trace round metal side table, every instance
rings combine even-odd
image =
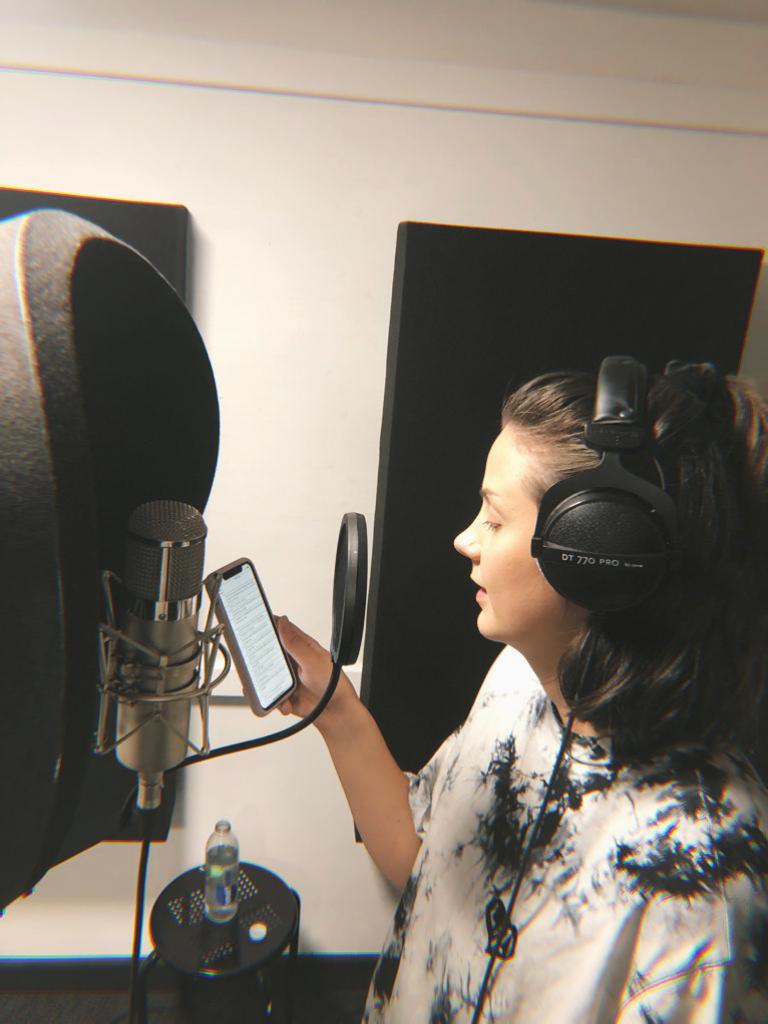
[[[192,990],[192,1015],[199,1008],[199,1019],[213,1019],[202,1004],[209,1002],[215,1007],[215,1024],[258,1024],[273,1021],[273,1003],[262,972],[288,949],[283,989],[285,1011],[280,1020],[289,1024],[292,1018],[293,996],[300,921],[300,898],[279,877],[264,868],[248,863],[241,863],[237,885],[238,913],[229,923],[221,924],[209,923],[204,914],[204,868],[194,868],[180,875],[163,890],[155,902],[150,917],[150,932],[155,948],[142,965],[139,975],[139,1004],[142,1014],[142,1024],[148,1024],[146,1007],[147,975],[158,961],[166,964],[188,979]]]

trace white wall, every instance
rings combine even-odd
[[[329,637],[332,562],[341,513],[361,510],[372,528],[395,232],[399,221],[411,220],[763,247],[768,239],[768,86],[755,59],[768,38],[761,27],[734,39],[731,26],[720,26],[723,52],[741,52],[750,76],[724,65],[718,83],[700,58],[701,25],[687,37],[676,19],[609,15],[609,23],[643,32],[647,68],[621,76],[621,67],[553,70],[429,62],[264,46],[250,39],[209,43],[146,22],[120,34],[116,25],[56,18],[51,3],[37,21],[0,13],[0,185],[185,204],[195,222],[194,310],[217,376],[222,418],[221,457],[206,520],[209,527],[208,568],[248,553],[259,567],[273,605],[324,641]],[[199,862],[206,836],[217,817],[231,817],[245,856],[277,872],[300,891],[303,901],[302,948],[317,951],[367,951],[380,947],[394,897],[353,838],[352,824],[321,741],[313,729],[286,743],[189,769],[170,840],[152,850],[147,905],[177,873]],[[12,905],[0,927],[0,954],[20,956],[127,955],[130,950],[137,847],[104,844],[51,871],[31,898]],[[245,709],[216,709],[213,727],[216,744],[250,736],[284,722],[258,722]],[[768,368],[768,307],[765,284],[747,355],[753,374]],[[177,85],[150,80],[162,65]],[[680,65],[681,79],[670,85],[664,69]],[[706,44],[715,53],[715,28],[706,23]],[[666,47],[671,32],[679,42],[674,55]],[[627,62],[634,47],[621,35]]]

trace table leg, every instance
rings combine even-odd
[[[286,1024],[292,1024],[293,1017],[294,995],[295,985],[297,981],[297,963],[300,928],[301,904],[299,894],[294,890],[290,890],[296,902],[296,916],[295,925],[290,940],[288,954],[288,968],[286,972],[286,1013],[285,1018]]]
[[[154,950],[143,961],[139,968],[136,981],[137,987],[136,998],[138,1017],[138,1024],[148,1024],[147,991],[147,976],[150,970],[159,959],[158,953]]]

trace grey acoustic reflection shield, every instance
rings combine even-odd
[[[138,252],[91,224],[64,212],[42,211],[0,223],[0,543],[2,547],[2,583],[0,705],[0,811],[5,842],[0,845],[0,907],[31,887],[60,856],[76,814],[89,814],[79,799],[90,761],[97,700],[97,628],[100,616],[100,571],[106,567],[121,573],[124,526],[131,509],[145,501],[168,497],[204,508],[210,492],[218,453],[219,422],[215,383],[203,342],[187,309],[170,285]],[[107,837],[93,821],[83,845]],[[23,835],[24,859],[19,858],[19,843],[6,837]],[[64,856],[76,852],[71,840]]]

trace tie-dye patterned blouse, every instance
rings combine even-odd
[[[768,1024],[768,798],[745,760],[733,754],[677,749],[641,767],[613,765],[607,741],[574,736],[552,794],[512,917],[519,934],[514,958],[496,961],[482,1020],[503,1024],[712,1024],[716,1022]],[[411,805],[422,846],[398,907],[371,985],[364,1020],[370,1024],[469,1024],[487,963],[485,907],[494,895],[507,901],[526,834],[538,812],[562,736],[561,724],[526,662],[508,647],[494,665],[462,729],[447,739],[425,768],[411,779]]]

